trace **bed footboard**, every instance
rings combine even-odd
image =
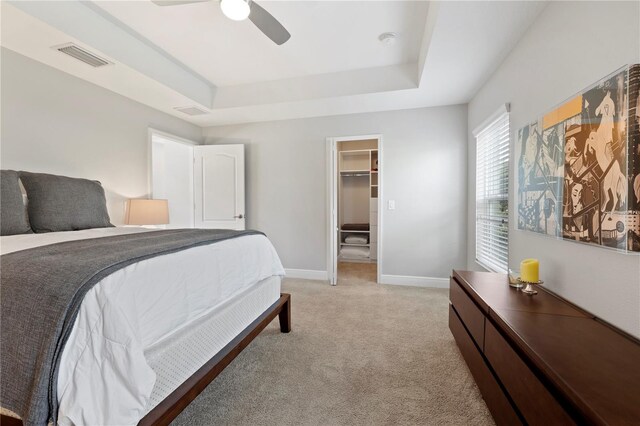
[[[167,425],[216,378],[265,327],[278,315],[282,333],[287,333],[291,331],[291,299],[290,294],[282,293],[279,299],[210,360],[144,417],[137,425],[142,426],[152,426]]]
[[[143,426],[155,425],[153,426],[167,425],[207,387],[274,318],[278,315],[281,332],[286,333],[291,332],[291,295],[283,292],[278,300],[220,351],[166,398],[139,421],[138,425]],[[22,426],[22,420],[0,413],[0,423],[4,426]]]

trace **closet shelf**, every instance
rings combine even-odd
[[[359,175],[368,176],[370,172],[369,170],[341,170],[340,173],[341,175],[350,174],[355,174]]]
[[[377,223],[377,201],[379,180],[378,160],[379,156],[378,149],[363,149],[339,151],[338,156],[338,169],[336,175],[339,187],[338,192],[338,220],[340,224],[337,234],[338,239],[337,246],[340,251],[354,252],[351,256],[348,252],[344,257],[339,253],[338,260],[349,262],[376,262],[378,250],[378,241],[372,241],[377,234],[376,229],[370,230],[370,223]],[[372,146],[368,141],[358,146]],[[346,146],[340,145],[340,149]],[[363,222],[369,222],[368,226]],[[363,257],[358,256],[359,252]],[[348,229],[352,227],[356,229]]]
[[[354,155],[369,155],[369,152],[372,150],[366,149],[360,149],[356,150],[348,150],[340,151],[340,154],[345,156]]]

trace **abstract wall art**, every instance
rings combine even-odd
[[[521,152],[517,161],[518,179],[518,196],[517,225],[519,229],[564,239],[631,252],[640,252],[640,65],[631,65],[613,73],[518,131],[515,139]]]

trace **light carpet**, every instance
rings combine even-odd
[[[280,334],[276,318],[175,421],[174,425],[492,425],[493,421],[448,329],[448,290],[375,284],[375,265],[341,264],[338,285],[334,287],[320,281],[284,279],[283,290],[292,294],[292,333]]]

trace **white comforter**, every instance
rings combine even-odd
[[[210,312],[226,300],[261,280],[276,275],[284,276],[284,271],[275,249],[265,236],[252,235],[160,256],[131,265],[114,273],[101,281],[89,291],[82,303],[76,322],[62,355],[58,380],[59,424],[135,424],[145,413],[156,377],[145,358],[145,351]],[[0,253],[4,254],[33,247],[65,241],[148,231],[150,229],[126,227],[1,237]]]

